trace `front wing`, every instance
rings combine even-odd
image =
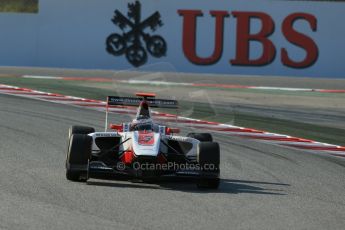
[[[91,178],[105,179],[120,180],[143,179],[153,179],[176,178],[192,179],[207,178],[219,178],[219,170],[215,171],[205,171],[198,169],[182,169],[174,171],[173,170],[159,171],[157,176],[157,171],[147,171],[139,169],[135,169],[131,167],[125,166],[121,163],[114,167],[107,166],[107,165],[100,161],[91,161],[88,166],[88,179]]]

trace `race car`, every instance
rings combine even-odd
[[[155,99],[156,95],[151,93],[137,93],[135,97],[126,97],[108,96],[106,108],[106,126],[104,132],[96,132],[93,127],[73,126],[69,129],[68,140],[68,147],[66,161],[66,176],[69,181],[85,182],[91,177],[123,180],[129,180],[133,179],[152,182],[159,178],[172,177],[188,178],[195,182],[198,188],[218,189],[220,181],[220,151],[219,144],[213,141],[212,135],[208,133],[190,133],[186,136],[178,136],[179,129],[165,126],[154,121],[151,115],[150,107],[167,108],[177,108],[179,103],[175,100]],[[109,108],[117,106],[138,106],[136,117],[131,122],[119,124],[108,124],[108,118]]]

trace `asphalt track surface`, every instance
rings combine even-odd
[[[345,160],[238,138],[219,135],[214,135],[215,140],[219,142],[221,147],[221,175],[222,181],[218,191],[207,190],[203,191],[197,190],[194,184],[179,182],[162,182],[158,184],[149,184],[118,181],[108,181],[91,179],[88,183],[73,183],[65,179],[64,161],[66,152],[67,132],[70,125],[76,124],[93,126],[98,130],[103,130],[104,114],[96,111],[64,105],[5,95],[0,95],[0,130],[1,134],[0,165],[0,229],[222,229],[344,229],[345,225]],[[120,121],[126,118],[116,114],[116,119]]]

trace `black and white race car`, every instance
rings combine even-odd
[[[111,132],[95,132],[95,128],[80,126],[72,126],[69,131],[69,138],[67,155],[66,160],[66,176],[68,180],[75,181],[86,181],[90,178],[94,177],[98,178],[103,177],[114,179],[137,179],[145,181],[153,181],[158,178],[167,177],[184,177],[194,180],[199,188],[208,188],[217,189],[220,181],[220,171],[219,167],[220,161],[220,149],[218,143],[214,142],[210,133],[190,133],[186,136],[178,136],[179,129],[167,127],[154,122],[151,115],[150,107],[171,108],[177,108],[178,104],[176,100],[169,100],[155,99],[155,94],[139,93],[134,97],[122,97],[108,96],[107,101],[106,127],[107,126],[108,108],[114,106],[139,106],[137,112],[136,117],[132,122],[115,125],[110,123]]]

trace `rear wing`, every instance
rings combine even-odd
[[[129,106],[139,106],[141,101],[145,100],[144,99],[139,97],[124,97],[112,96],[108,96],[107,99],[107,105],[110,106],[114,105]],[[149,107],[160,108],[164,108],[177,109],[178,107],[178,101],[174,100],[159,99],[151,98],[145,98],[146,102],[148,103]]]
[[[105,128],[105,132],[107,131],[108,121],[108,112],[109,106],[118,106],[116,105],[125,106],[139,106],[141,102],[141,101],[145,100],[147,103],[149,107],[160,108],[178,109],[178,103],[176,100],[156,99],[154,98],[156,94],[140,93],[135,94],[140,97],[128,97],[108,96],[107,98],[106,111]]]

